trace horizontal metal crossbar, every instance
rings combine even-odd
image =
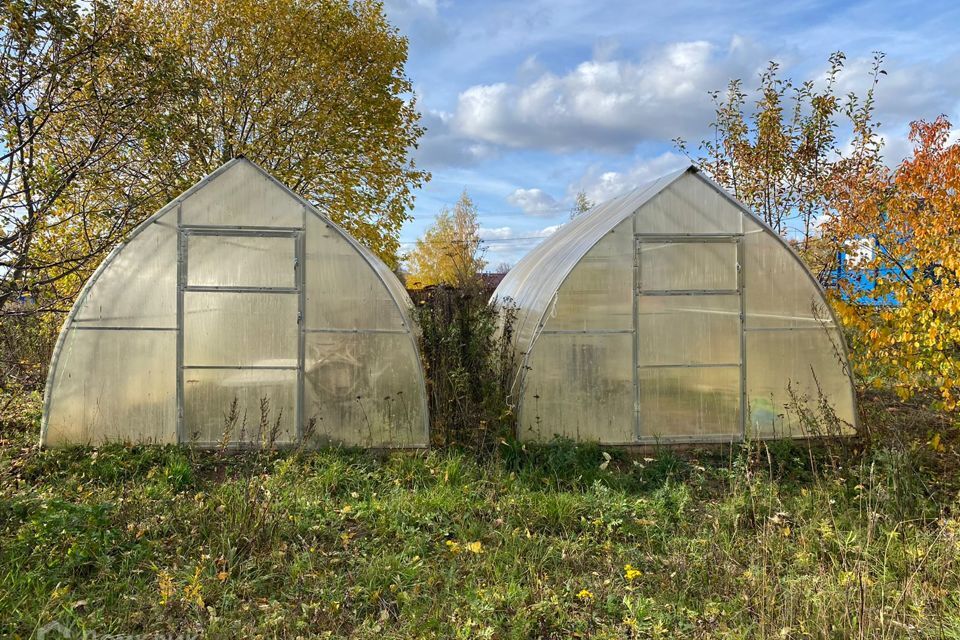
[[[173,332],[177,331],[177,327],[140,327],[118,326],[93,326],[78,324],[80,322],[85,322],[82,320],[74,320],[74,324],[69,328],[79,330],[92,330],[115,331],[150,331]]]
[[[833,325],[827,325],[825,326],[811,326],[789,327],[756,327],[752,328],[748,327],[744,327],[744,332],[769,332],[792,331],[807,331],[816,330],[825,331],[838,328]]]
[[[642,290],[637,293],[642,296],[692,296],[715,295],[739,295],[738,289],[710,289],[708,290]]]
[[[545,330],[541,331],[541,335],[547,335],[551,334],[562,335],[617,335],[632,334],[635,332],[631,329],[613,330]]]
[[[674,242],[679,243],[714,242],[735,242],[745,234],[739,233],[707,234],[681,234],[672,233],[668,234],[634,234],[637,242],[666,243]]]
[[[179,228],[182,233],[189,235],[228,235],[232,236],[247,235],[265,237],[291,237],[303,231],[303,227],[276,227],[254,226],[230,226],[208,225],[181,225]]]
[[[739,368],[741,363],[706,363],[698,364],[688,363],[686,364],[639,364],[638,369],[659,369],[682,368]]]
[[[369,329],[325,328],[307,328],[303,330],[306,333],[321,333],[374,334],[380,333],[389,334],[405,334],[409,332],[405,329]]]
[[[182,369],[186,370],[190,369],[195,370],[266,370],[297,371],[298,369],[297,365],[289,366],[261,366],[251,365],[247,366],[239,365],[235,366],[223,365],[189,365],[183,364]]]
[[[187,285],[183,287],[183,291],[188,292],[222,292],[245,293],[263,293],[294,294],[299,293],[298,287],[265,287],[243,286],[217,286],[195,285]]]

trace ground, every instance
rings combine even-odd
[[[923,408],[882,397],[864,401],[865,437],[820,445],[783,442],[679,453],[663,449],[635,459],[593,445],[528,447],[505,443],[491,460],[453,451],[379,456],[357,451],[265,452],[235,456],[167,447],[37,450],[37,413],[29,407],[2,424],[0,451],[0,637],[33,637],[54,620],[78,634],[181,634],[207,637],[504,638],[553,637],[960,638],[960,511],[954,425]]]

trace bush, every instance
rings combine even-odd
[[[500,309],[487,303],[488,297],[480,278],[468,278],[457,286],[440,285],[416,292],[415,317],[421,332],[420,342],[426,373],[433,446],[463,447],[485,454],[494,451],[498,442],[514,435],[513,407],[509,401],[509,387],[513,372],[514,360],[511,342],[512,321],[515,314],[511,308],[504,309],[504,324],[499,324]]]

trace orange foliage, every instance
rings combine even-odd
[[[943,115],[932,122],[913,122],[910,137],[914,145],[913,154],[892,171],[882,166],[871,153],[856,155],[838,169],[833,182],[831,198],[835,213],[825,227],[826,234],[847,247],[874,238],[874,255],[865,257],[855,268],[885,275],[876,279],[876,290],[870,295],[877,300],[896,300],[896,305],[864,305],[854,303],[864,293],[855,291],[851,281],[841,282],[835,305],[844,324],[850,329],[860,373],[877,384],[892,381],[901,397],[907,397],[919,389],[938,388],[945,409],[956,410],[960,391],[960,198],[960,144],[950,143],[951,123]]]

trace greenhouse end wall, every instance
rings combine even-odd
[[[520,262],[495,291],[496,301],[516,306],[515,332],[518,367],[513,382],[518,404],[518,436],[523,440],[548,441],[556,437],[623,445],[665,442],[731,442],[751,438],[801,437],[847,433],[856,426],[855,399],[843,337],[818,284],[786,243],[708,179],[691,169],[664,177],[592,210],[564,227]]]
[[[46,393],[41,441],[46,446],[111,442],[187,443],[202,447],[305,444],[379,447],[422,447],[428,444],[424,379],[405,290],[385,265],[322,215],[251,162],[239,159],[229,162],[142,224],[108,257],[86,285],[62,329],[51,364]]]

